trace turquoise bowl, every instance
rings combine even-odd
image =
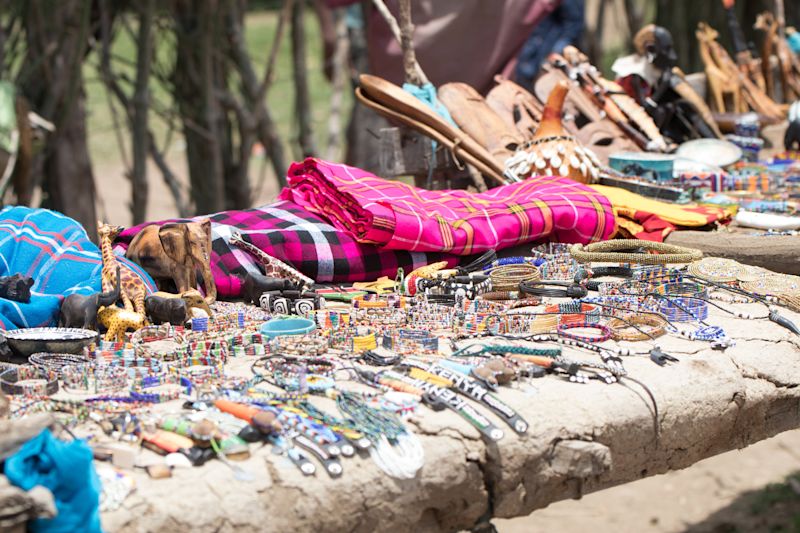
[[[316,329],[316,323],[312,320],[297,316],[274,318],[266,322],[261,327],[259,332],[271,339],[278,336],[289,335],[304,335]]]
[[[617,171],[627,175],[636,175],[645,174],[644,178],[650,173],[654,174],[658,182],[666,182],[672,180],[675,155],[639,152],[623,152],[609,156],[609,162],[610,166]]]

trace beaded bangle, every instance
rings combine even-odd
[[[545,307],[545,312],[550,313],[559,313],[558,324],[584,323],[593,324],[599,322],[602,312],[600,308],[596,305],[576,300],[569,302],[564,302],[557,304],[552,304]]]
[[[423,330],[402,329],[383,337],[383,347],[398,354],[437,354],[439,350],[439,338],[427,331]]]
[[[367,326],[377,330],[382,331],[388,327],[394,328],[405,325],[407,320],[407,315],[404,310],[391,308],[381,309],[358,309],[354,308],[351,313],[351,324]]]
[[[637,341],[647,340],[659,337],[666,333],[666,327],[667,323],[665,319],[653,314],[635,314],[625,316],[624,319],[612,318],[607,324],[611,331],[613,340]],[[631,326],[637,326],[638,330]]]
[[[489,273],[493,289],[499,291],[509,291],[518,290],[520,282],[527,281],[535,281],[541,279],[541,275],[538,268],[529,263],[522,263],[520,264],[504,265],[493,268]]]
[[[222,367],[210,365],[202,365],[198,364],[171,368],[170,373],[181,384],[188,383],[187,388],[187,394],[193,388],[203,386],[210,382],[218,380],[224,377],[224,372]]]
[[[659,303],[659,311],[671,322],[688,322],[705,320],[708,316],[708,303],[702,300],[690,297],[676,297],[664,298],[663,296]]]
[[[271,343],[271,351],[275,353],[300,356],[316,356],[321,355],[327,352],[329,343],[328,339],[318,334],[307,334],[309,335],[287,336],[279,336],[274,338]]]
[[[368,350],[373,350],[377,348],[377,341],[375,333],[367,328],[362,327],[358,328],[343,329],[332,331],[328,340],[330,348],[334,350],[358,354]]]
[[[82,365],[74,367],[67,367],[63,369],[61,378],[63,382],[64,389],[71,392],[108,393],[127,389],[129,376],[126,368],[108,365]]]
[[[557,327],[558,334],[566,338],[589,343],[597,343],[605,341],[611,338],[612,333],[608,326],[602,324],[580,323],[562,323]],[[581,335],[568,331],[573,329],[596,329],[600,331],[600,335],[595,336]]]
[[[569,245],[561,243],[548,243],[543,245],[537,246],[532,249],[534,255],[541,263],[537,265],[540,268],[542,279],[551,280],[568,280],[572,279],[579,268],[579,264],[569,255]]]
[[[519,291],[490,291],[479,296],[480,299],[488,301],[502,301],[517,300],[519,297]]]
[[[672,297],[673,296],[698,297],[703,298],[707,297],[707,288],[703,285],[697,283],[685,282],[670,282],[658,286],[654,288],[654,292]]]
[[[535,334],[552,333],[557,331],[559,316],[555,314],[529,315],[521,313],[515,313],[506,315],[506,324],[505,333],[514,334]]]
[[[493,269],[500,266],[527,264],[538,266],[534,257],[515,256],[511,257],[499,258],[484,266],[483,269],[484,273],[489,273]]]
[[[92,361],[90,357],[83,355],[56,353],[51,353],[39,352],[31,355],[28,360],[31,365],[45,371],[53,372],[60,374],[63,368],[73,366],[90,364]]]
[[[18,366],[20,367],[7,369],[0,374],[0,390],[10,395],[31,396],[49,396],[58,392],[58,373],[31,366]]]
[[[655,242],[639,240],[620,239],[600,242],[587,245],[575,244],[570,248],[570,254],[580,263],[594,262],[633,263],[647,265],[659,265],[673,263],[690,263],[703,257],[702,251],[695,249]],[[649,252],[657,252],[657,254],[647,253],[626,253],[622,251],[632,249],[643,249]]]

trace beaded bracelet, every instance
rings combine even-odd
[[[569,323],[560,323],[557,328],[558,334],[566,338],[584,342],[597,343],[605,341],[611,338],[612,333],[607,325],[595,323],[596,324],[588,323],[569,322]],[[573,329],[596,329],[600,331],[600,335],[595,336],[581,335],[568,331]]]
[[[70,366],[83,365],[89,364],[93,361],[86,355],[82,355],[58,353],[37,352],[29,356],[28,362],[32,365],[43,370],[60,374],[63,368]]]
[[[328,340],[330,348],[334,350],[358,354],[368,350],[373,350],[377,348],[377,341],[375,332],[364,327],[343,329],[332,331]]]
[[[381,309],[358,309],[354,308],[351,313],[351,324],[356,325],[364,325],[381,331],[390,327],[394,328],[405,325],[407,321],[407,315],[404,310],[391,308]]]
[[[612,318],[607,324],[612,334],[613,340],[638,341],[653,339],[661,336],[666,333],[667,320],[656,315],[646,314],[634,314],[625,316],[624,319]],[[631,327],[635,325],[638,329]]]
[[[382,344],[385,349],[401,354],[437,354],[439,350],[439,338],[427,331],[423,330],[401,329],[388,335],[384,335]]]
[[[668,282],[654,288],[654,292],[672,297],[673,296],[696,297],[706,298],[707,294],[707,288],[703,285],[697,283],[687,282]]]
[[[558,314],[529,315],[518,313],[511,313],[506,316],[506,327],[504,333],[515,334],[536,334],[556,332],[558,324],[559,318]]]
[[[483,268],[484,273],[489,273],[493,269],[500,266],[527,264],[538,266],[537,259],[533,257],[517,256],[512,257],[508,257],[496,259],[490,263],[486,264]]]
[[[300,356],[316,356],[321,355],[327,352],[330,340],[318,334],[308,334],[306,335],[287,335],[275,337],[271,343],[271,351],[275,353]]]
[[[557,304],[552,304],[545,307],[545,312],[550,313],[559,313],[558,324],[583,323],[594,324],[599,322],[602,312],[600,308],[596,305],[577,300],[569,302],[564,302]]]
[[[671,322],[688,322],[705,320],[708,316],[708,306],[707,302],[696,298],[688,297],[662,297],[659,303],[659,311]]]
[[[123,390],[128,388],[129,376],[126,368],[109,365],[83,365],[63,368],[61,377],[64,389],[70,392],[109,393]]]
[[[580,263],[594,262],[633,263],[647,265],[659,265],[673,263],[690,263],[703,257],[702,251],[695,249],[683,247],[657,242],[638,240],[621,239],[599,242],[587,245],[575,244],[570,248],[570,254]],[[638,253],[622,252],[630,249],[643,249],[649,252],[659,252],[657,253]]]
[[[24,365],[16,368],[11,368],[4,371],[0,375],[0,390],[10,395],[31,396],[49,396],[58,392],[58,373],[31,366]]]
[[[509,291],[518,290],[520,282],[527,281],[535,281],[541,279],[541,275],[538,268],[529,263],[522,263],[520,264],[515,264],[498,266],[489,271],[489,275],[492,283],[493,290],[502,291]]]

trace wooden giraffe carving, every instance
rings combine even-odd
[[[730,95],[732,102],[732,113],[742,113],[747,111],[742,100],[741,85],[737,78],[738,68],[733,73],[724,62],[715,46],[718,33],[711,27],[701,22],[696,32],[701,58],[704,64],[712,103],[718,112],[726,112],[725,96]]]
[[[726,109],[724,99],[724,94],[731,94],[733,99],[732,112],[743,113],[748,111],[748,106],[757,112],[774,120],[783,120],[786,115],[786,110],[776,103],[763,91],[745,75],[740,71],[728,53],[717,41],[718,33],[707,24],[700,22],[696,34],[700,47],[701,57],[705,65],[710,89],[718,110],[723,113]]]
[[[234,232],[229,239],[230,243],[252,254],[264,267],[267,274],[273,273],[279,277],[288,278],[299,282],[306,287],[310,287],[314,285],[314,281],[289,265],[272,256],[255,246],[243,240],[240,233]]]
[[[779,34],[779,24],[771,12],[766,11],[758,15],[754,28],[762,30],[766,33],[762,49],[764,55],[762,62],[766,61],[769,66],[763,68],[768,71],[772,78],[772,71],[767,52],[771,55],[773,50],[778,59],[781,78],[782,93],[784,102],[790,102],[800,96],[800,62],[783,38]],[[770,79],[773,85],[774,92],[774,81]]]
[[[777,32],[778,25],[771,13],[767,11],[758,15],[755,23],[754,28],[765,32],[765,35],[761,51],[761,65],[766,87],[767,94],[771,97],[775,97],[773,73],[771,59],[773,52],[775,39]]]
[[[117,226],[112,226],[98,221],[98,235],[101,248],[103,264],[102,273],[102,291],[107,292],[113,289],[116,282],[117,269],[119,265],[121,291],[120,296],[126,310],[145,316],[144,300],[147,292],[145,283],[131,270],[119,262],[112,248],[112,242],[122,229]]]

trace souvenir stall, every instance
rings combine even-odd
[[[270,205],[123,228],[101,222],[89,229],[54,211],[11,206],[0,211],[0,399],[0,529],[41,531],[280,530],[360,531],[489,530],[491,518],[521,516],[553,502],[679,468],[800,426],[800,280],[790,258],[773,264],[765,251],[755,263],[740,250],[755,239],[796,237],[794,183],[800,172],[796,152],[785,151],[763,160],[759,134],[764,123],[785,119],[788,106],[773,99],[776,85],[787,99],[798,73],[784,68],[767,91],[769,72],[738,69],[706,25],[699,28],[713,106],[708,106],[676,65],[668,30],[648,25],[634,39],[636,53],[615,63],[616,80],[605,78],[576,47],[554,56],[532,90],[500,78],[485,97],[463,82],[431,87],[409,57],[420,91],[409,91],[376,76],[362,75],[356,95],[360,102],[431,141],[477,178],[466,190],[430,190],[316,157],[295,163],[287,170],[287,186]],[[676,244],[681,234],[704,235],[708,246]],[[726,249],[718,235],[740,238]],[[736,78],[716,76],[732,64]]]

